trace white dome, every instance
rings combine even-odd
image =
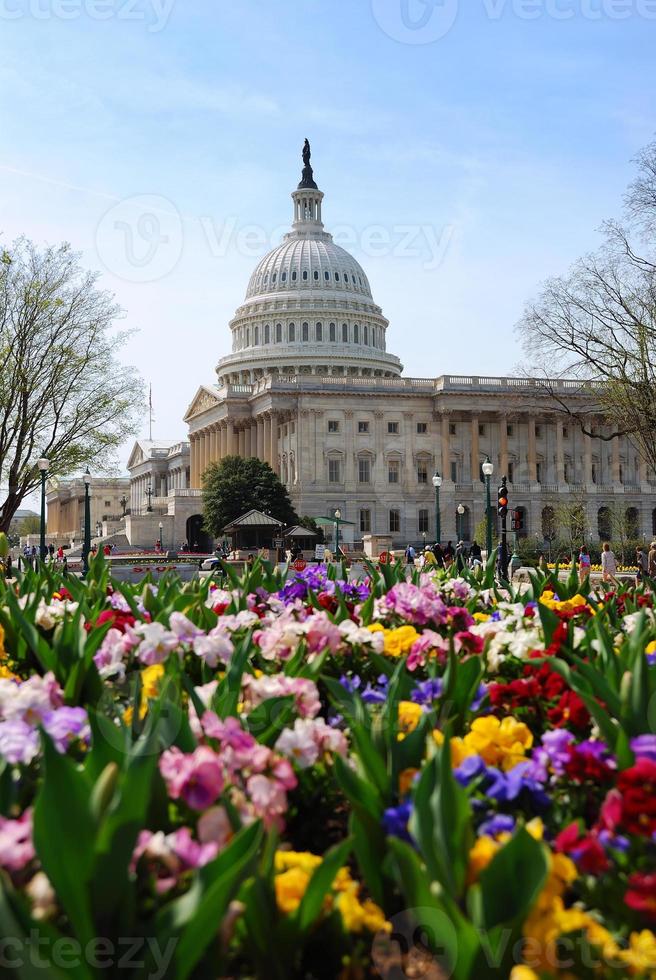
[[[319,374],[323,375],[398,376],[403,369],[399,359],[386,352],[385,338],[388,322],[374,301],[366,274],[358,262],[325,231],[322,221],[323,194],[314,183],[311,168],[306,164],[301,184],[292,194],[294,213],[292,228],[283,241],[259,262],[250,279],[245,299],[230,324],[233,340],[232,353],[219,362],[217,373],[220,381],[248,384],[268,375]]]
[[[298,290],[313,289],[338,292],[343,299],[372,299],[369,282],[364,271],[357,261],[344,249],[337,245],[324,233],[321,239],[290,237],[263,258],[252,274],[246,294],[246,299]]]

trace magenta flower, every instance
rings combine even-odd
[[[18,819],[12,820],[0,816],[0,867],[10,871],[20,871],[36,857],[32,839],[32,810],[28,809]]]
[[[222,791],[224,783],[222,764],[219,757],[209,746],[200,746],[192,754],[183,754],[176,746],[163,753],[159,763],[160,771],[166,783],[169,796],[174,799],[182,798],[192,809],[203,810],[214,803]]]

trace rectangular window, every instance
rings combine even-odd
[[[328,420],[328,433],[339,433],[339,421],[335,420]]]
[[[456,461],[451,461],[450,465],[451,477],[451,481],[456,484],[457,482],[458,465]]]
[[[429,529],[429,514],[428,510],[424,509],[420,509],[418,512],[418,530],[420,534],[428,533]]]
[[[400,520],[400,511],[395,509],[389,511],[389,531],[392,533],[399,533],[401,521]]]
[[[328,463],[329,483],[334,484],[340,483],[340,460],[336,459],[329,459]]]
[[[369,458],[359,458],[358,465],[359,483],[370,484],[371,469]]]
[[[513,437],[514,433],[514,428],[513,424],[507,424],[506,431],[507,436]]]
[[[513,483],[514,481],[514,464],[512,461],[508,461],[508,482]]]
[[[104,505],[106,508],[111,507],[111,501],[105,500]]]
[[[486,433],[486,429],[485,424],[479,424],[478,429],[479,436],[483,437]]]
[[[428,425],[424,422],[418,422],[416,428],[417,434],[426,434],[428,430]]]
[[[569,430],[567,426],[564,426],[562,432],[563,438],[566,439],[569,437]]]
[[[364,534],[367,533],[371,533],[371,511],[368,509],[361,509],[359,513],[360,513],[360,532]]]
[[[388,434],[399,434],[399,422],[388,422]]]
[[[536,438],[541,438],[542,434],[542,428],[540,425],[536,425],[535,428],[535,434]]]
[[[543,482],[542,481],[542,463],[537,461],[536,466],[536,481],[539,483]]]
[[[450,422],[449,427],[449,435],[455,436],[456,434],[456,424]]]
[[[423,462],[419,462],[417,465],[417,482],[420,484],[428,484],[428,468],[427,463]]]
[[[391,484],[398,484],[400,477],[400,462],[397,460],[390,460],[388,466],[388,482]]]
[[[358,433],[365,434],[369,432],[369,421],[358,421]]]
[[[595,484],[597,483],[597,467],[596,463],[592,463],[591,471],[592,483]]]

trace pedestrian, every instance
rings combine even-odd
[[[650,549],[648,555],[648,574],[650,578],[656,578],[656,541],[652,541],[650,545]]]
[[[451,540],[449,540],[444,551],[444,557],[452,559],[454,558],[455,552]]]
[[[65,577],[69,576],[68,575],[68,564],[67,557],[68,556],[64,555],[62,563],[62,575]]]
[[[545,554],[540,552],[538,562],[538,569],[543,573],[547,575],[549,571],[548,564]]]
[[[414,566],[416,555],[415,550],[411,544],[408,544],[405,553],[406,562],[407,566]]]
[[[444,553],[439,542],[436,542],[432,550],[438,567],[443,568],[445,564]]]
[[[643,580],[648,571],[648,561],[647,556],[641,546],[636,547],[636,565],[637,569],[636,576],[636,584],[640,584]]]
[[[422,568],[433,569],[437,567],[437,563],[436,558],[431,548],[425,547],[423,554],[423,559]]]
[[[5,577],[9,579],[13,578],[13,560],[10,552],[7,556],[5,564]]]
[[[580,550],[578,558],[579,570],[578,574],[580,583],[583,584],[590,574],[591,562],[588,550],[584,544]]]
[[[601,555],[602,581],[607,582],[616,582],[615,577],[617,573],[617,565],[615,556],[609,543],[604,542]]]
[[[54,544],[50,543],[48,546],[48,550],[49,556],[51,561],[53,561],[55,552]]]
[[[455,560],[458,571],[463,571],[467,562],[467,552],[463,541],[461,539],[457,545],[455,555]]]
[[[64,551],[62,546],[60,545],[57,551],[57,558],[60,562],[64,557]]]
[[[482,550],[479,544],[474,540],[470,548],[470,558],[472,566],[481,565],[482,563]]]

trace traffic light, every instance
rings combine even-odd
[[[508,507],[508,492],[505,482],[498,488],[498,515],[503,518],[507,517]]]
[[[524,531],[524,512],[521,510],[513,510],[512,512],[512,516],[511,531]]]

